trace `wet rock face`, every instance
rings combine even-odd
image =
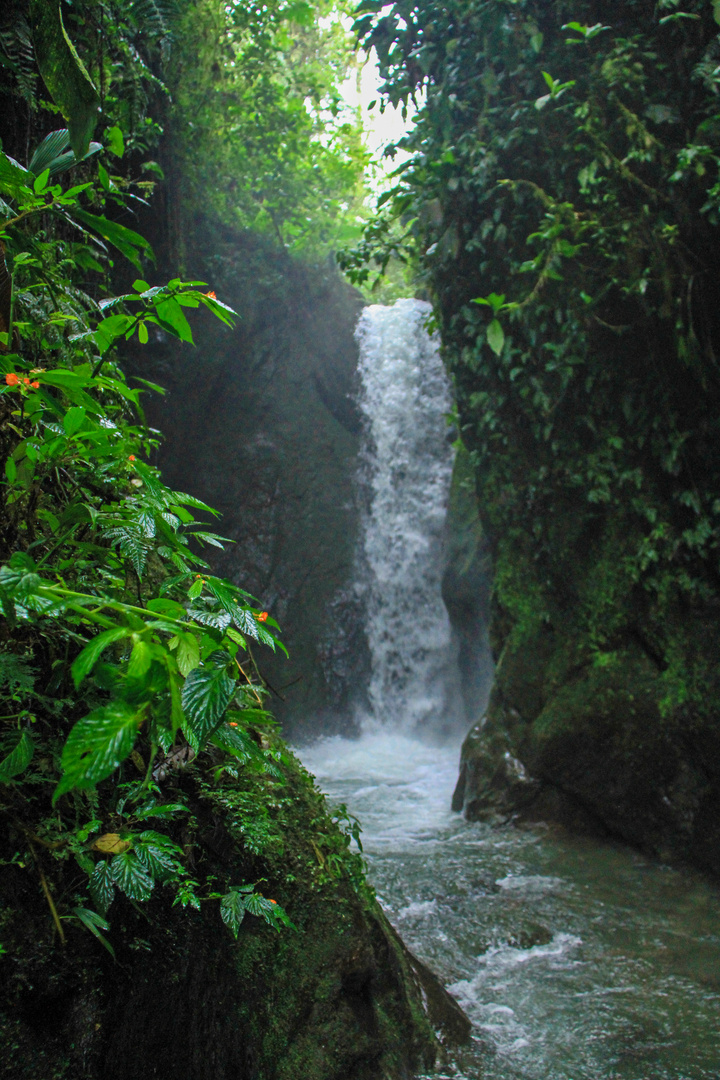
[[[259,648],[256,659],[274,690],[269,704],[292,738],[353,730],[356,698],[367,679],[368,656],[359,603],[353,587],[359,516],[355,486],[360,420],[353,398],[358,353],[354,330],[363,301],[358,293],[343,283],[333,266],[308,267],[257,237],[223,234],[209,238],[198,232],[192,275],[202,277],[240,316],[233,332],[206,318],[196,331],[197,349],[179,349],[159,341],[151,349],[155,378],[169,389],[166,397],[149,403],[152,421],[165,435],[159,462],[169,485],[191,492],[222,512],[215,530],[233,541],[224,551],[204,550],[215,570],[249,591],[280,624],[289,659]]]
[[[490,597],[492,570],[489,546],[480,521],[473,471],[468,452],[459,443],[455,457],[445,531],[445,568],[442,580],[442,596],[450,621],[456,650],[460,693],[466,726],[485,712],[493,676],[493,663],[488,636],[490,620]]]
[[[713,874],[720,874],[720,740],[718,730],[709,724],[695,726],[681,715],[665,715],[660,705],[665,689],[658,666],[637,643],[628,643],[606,666],[578,665],[573,672],[562,671],[558,659],[569,644],[560,633],[545,628],[520,643],[510,635],[501,652],[494,687],[486,715],[470,732],[463,746],[461,771],[452,806],[474,820],[516,815],[529,820],[552,819],[579,831],[587,831],[624,840],[660,858],[690,862]]]

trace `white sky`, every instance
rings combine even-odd
[[[366,143],[373,156],[373,162],[376,170],[375,185],[382,189],[384,177],[410,156],[405,152],[399,150],[394,160],[382,158],[383,149],[389,143],[400,139],[412,125],[413,107],[409,105],[407,121],[402,119],[402,108],[394,109],[391,105],[387,105],[384,112],[380,113],[379,88],[382,82],[378,71],[375,51],[373,50],[359,71],[359,78],[354,74],[342,87],[343,97],[352,108],[360,106],[366,133]],[[368,105],[374,100],[378,102],[372,110],[368,110]],[[361,53],[361,61],[367,54]]]

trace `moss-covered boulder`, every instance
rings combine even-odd
[[[495,681],[487,712],[469,733],[462,750],[461,773],[452,805],[472,819],[517,815],[558,820],[572,828],[591,831],[624,840],[656,856],[691,863],[713,874],[720,873],[720,725],[712,715],[679,702],[676,676],[656,654],[643,633],[642,620],[619,624],[614,650],[588,649],[586,627],[581,631],[576,623],[577,610],[564,616],[557,604],[531,626],[532,591],[525,594],[525,610],[511,613],[497,605],[493,624],[496,644],[501,641]],[[710,684],[713,668],[711,623],[688,616],[675,627],[665,628],[676,648],[694,652],[694,668],[705,671]]]
[[[461,1011],[430,974],[405,948],[387,923],[363,877],[360,856],[349,851],[349,838],[331,817],[311,778],[287,755],[282,780],[254,773],[216,783],[212,769],[191,769],[171,780],[186,797],[191,813],[175,837],[187,850],[188,876],[211,874],[222,883],[258,882],[258,888],[284,906],[296,928],[279,931],[247,914],[235,940],[221,920],[217,899],[202,899],[198,909],[175,907],[161,889],[143,906],[118,897],[108,912],[114,957],[72,915],[80,880],[73,862],[34,841],[34,860],[20,857],[29,837],[11,827],[2,840],[3,873],[0,882],[0,936],[3,945],[0,1011],[3,1051],[0,1075],[17,1080],[294,1080],[404,1080],[431,1066],[443,1049],[436,1030],[451,1040],[465,1037],[469,1026]],[[66,940],[60,944],[45,894],[52,897]]]

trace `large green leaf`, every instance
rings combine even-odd
[[[140,269],[140,251],[152,257],[152,250],[148,241],[138,233],[103,216],[95,215],[79,209],[73,208],[73,216],[115,247],[138,269]]]
[[[34,752],[34,744],[27,732],[23,731],[16,745],[8,756],[0,762],[0,783],[6,783],[19,773],[23,772],[32,759]]]
[[[36,149],[27,168],[37,178],[45,169],[49,170],[50,176],[56,175],[78,163],[75,153],[70,147],[69,129],[64,128],[49,133]],[[85,160],[103,149],[102,145],[97,142],[91,142],[88,151],[81,160]]]
[[[76,723],[70,733],[63,749],[61,761],[64,774],[54,793],[53,802],[69,790],[93,787],[112,773],[131,752],[143,714],[130,704],[120,701],[116,701],[95,710]]]
[[[221,916],[226,925],[230,928],[235,938],[237,938],[239,929],[244,917],[246,909],[245,905],[244,898],[239,892],[233,890],[225,895],[221,898],[220,909]]]
[[[111,644],[131,636],[133,631],[126,627],[115,627],[97,634],[82,651],[72,664],[71,671],[76,689],[91,671],[102,652]]]
[[[40,72],[50,94],[68,123],[70,143],[77,160],[83,159],[88,150],[91,138],[97,122],[100,102],[96,89],[65,30],[59,2],[55,0],[30,0],[30,12],[36,57]]]
[[[225,651],[219,651],[212,654],[203,665],[192,670],[187,677],[182,693],[182,706],[201,744],[219,723],[235,692],[236,681],[226,669],[231,658]]]
[[[132,851],[129,851],[113,857],[110,866],[110,872],[115,883],[130,899],[143,901],[149,899],[154,885],[153,879]]]

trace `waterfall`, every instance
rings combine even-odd
[[[374,305],[365,309],[358,323],[360,392],[359,404],[364,420],[365,441],[362,457],[362,479],[367,505],[362,534],[363,587],[371,665],[369,696],[371,726],[385,726],[408,732],[428,727],[437,731],[452,724],[457,706],[457,666],[448,618],[441,594],[444,529],[454,455],[448,442],[446,417],[451,405],[449,383],[439,355],[438,343],[424,327],[430,304],[405,298],[388,307]]]

